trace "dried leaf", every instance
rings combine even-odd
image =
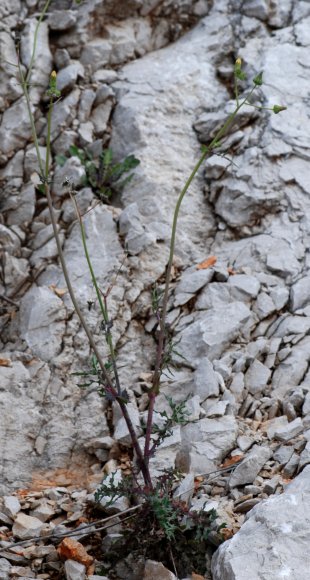
[[[50,285],[49,287],[57,296],[61,298],[62,297],[68,292],[67,288],[58,288],[54,285]]]
[[[197,270],[206,269],[212,266],[217,262],[217,258],[215,256],[211,256],[205,260],[197,265],[196,268]]]
[[[232,538],[234,534],[234,531],[231,529],[226,528],[222,528],[220,531],[220,533],[224,541],[225,541]]]
[[[2,358],[0,358],[0,366],[4,367],[8,367],[12,366],[12,363],[10,359]]]
[[[233,465],[243,459],[244,455],[242,454],[240,455],[236,455],[232,457],[225,460],[223,464],[221,464],[221,467],[224,468],[229,467]]]

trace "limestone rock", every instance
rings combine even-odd
[[[72,560],[68,559],[65,563],[65,576],[66,580],[85,580],[86,578],[86,567],[82,564],[79,562]]]
[[[23,148],[31,136],[31,127],[25,98],[21,97],[12,104],[10,108],[6,109],[2,117],[0,127],[0,133],[1,151],[6,154],[11,153],[15,150]]]
[[[237,434],[237,426],[235,418],[231,416],[225,416],[214,419],[202,419],[196,424],[190,424],[182,428],[182,447],[177,459],[177,463],[181,470],[186,472],[189,471],[196,473],[205,473],[213,470],[218,462],[222,460],[235,445]]]
[[[29,89],[29,93],[32,103],[38,103],[43,93],[49,85],[49,77],[52,70],[52,56],[49,45],[48,38],[48,27],[47,22],[43,20],[41,23],[37,33],[37,39],[36,52],[40,57],[34,60],[31,78],[31,83]],[[37,20],[36,18],[30,18],[26,24],[22,34],[20,47],[21,59],[22,63],[28,68],[31,62],[33,50]]]
[[[22,512],[18,513],[13,526],[13,533],[15,537],[21,540],[24,540],[32,537],[39,536],[42,529],[43,529],[44,525],[40,519],[27,515]]]
[[[271,371],[263,364],[255,359],[245,374],[245,385],[249,392],[254,395],[263,392],[266,388],[271,375]]]
[[[42,360],[49,361],[59,353],[61,349],[61,342],[60,337],[65,333],[65,320],[66,312],[62,300],[48,288],[40,287],[32,287],[24,296],[21,303],[20,320],[21,335],[36,356],[39,356]]]
[[[166,568],[164,566],[162,563],[151,560],[147,560],[145,566],[143,580],[176,580],[176,576],[170,571]]]
[[[252,483],[255,479],[259,472],[265,464],[267,460],[271,457],[272,453],[268,447],[262,447],[255,445],[244,459],[241,464],[236,467],[229,480],[229,486],[232,488],[241,485]]]
[[[251,320],[251,313],[248,307],[240,302],[233,302],[229,305],[224,304],[195,317],[195,321],[181,332],[180,341],[178,345],[178,351],[185,357],[188,364],[197,368],[202,357],[206,356],[211,360],[220,356],[228,345],[235,340],[244,327],[246,323]]]
[[[310,530],[309,497],[310,491],[310,466],[307,466],[304,470],[286,489],[284,494],[272,497],[257,506],[246,516],[246,520],[241,529],[234,537],[221,545],[213,557],[212,564],[212,572],[214,580],[244,580],[248,578],[258,579],[264,576],[270,578],[290,578],[290,580],[300,580],[300,578],[307,578],[310,562],[308,546]]]

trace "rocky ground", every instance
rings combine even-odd
[[[188,397],[187,408],[192,424],[176,428],[151,461],[154,476],[173,465],[186,474],[182,491],[191,508],[216,509],[219,520],[227,524],[227,539],[212,557],[207,553],[208,575],[214,580],[307,580],[309,576],[310,501],[310,397],[309,190],[309,75],[310,3],[300,0],[179,0],[83,1],[79,6],[68,0],[53,0],[48,16],[40,28],[31,92],[42,156],[45,152],[46,118],[46,91],[51,71],[57,69],[62,98],[55,106],[52,128],[53,195],[60,235],[74,286],[98,343],[105,349],[96,304],[89,309],[94,296],[69,195],[62,183],[68,177],[78,190],[77,200],[84,215],[89,246],[101,288],[106,290],[114,279],[109,301],[122,383],[130,393],[129,409],[139,436],[146,409],[146,397],[156,344],[156,322],[151,309],[151,287],[156,282],[161,285],[167,261],[170,226],[177,195],[198,158],[201,144],[207,142],[231,109],[234,61],[240,55],[249,79],[262,69],[265,80],[257,100],[266,106],[285,105],[289,109],[280,115],[249,108],[244,109],[225,144],[234,163],[212,155],[184,201],[180,218],[168,317],[182,355],[175,374],[166,378],[156,404],[157,411],[167,410],[166,394],[178,402]],[[131,456],[123,420],[93,389],[80,390],[73,372],[87,369],[90,352],[65,288],[45,198],[38,191],[37,165],[27,110],[16,70],[16,43],[20,43],[21,64],[29,65],[36,21],[42,4],[35,0],[2,0],[0,8],[0,179],[1,183],[0,372],[0,493],[0,578],[95,578],[101,566],[93,555],[91,537],[80,529],[90,523],[91,531],[107,523],[89,517],[89,505],[105,470],[127,471]],[[117,160],[132,153],[141,161],[131,182],[105,206],[84,183],[84,168],[79,158],[68,154],[73,144],[96,155],[109,144]],[[174,578],[172,573],[149,561],[143,570],[132,572],[120,565],[118,578]],[[68,157],[63,167],[58,162],[60,156]],[[28,540],[43,535],[44,541]],[[119,509],[130,508],[124,501]]]

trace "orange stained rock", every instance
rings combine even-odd
[[[64,559],[70,559],[79,562],[87,567],[89,567],[93,562],[93,557],[89,555],[83,545],[79,542],[73,538],[67,537],[61,543],[58,547],[57,551],[60,557]]]

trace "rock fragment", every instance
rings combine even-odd
[[[253,483],[256,477],[266,462],[272,455],[272,451],[267,447],[262,447],[256,444],[241,463],[241,464],[237,466],[230,477],[229,482],[229,487],[231,488],[242,485],[247,484]]]

